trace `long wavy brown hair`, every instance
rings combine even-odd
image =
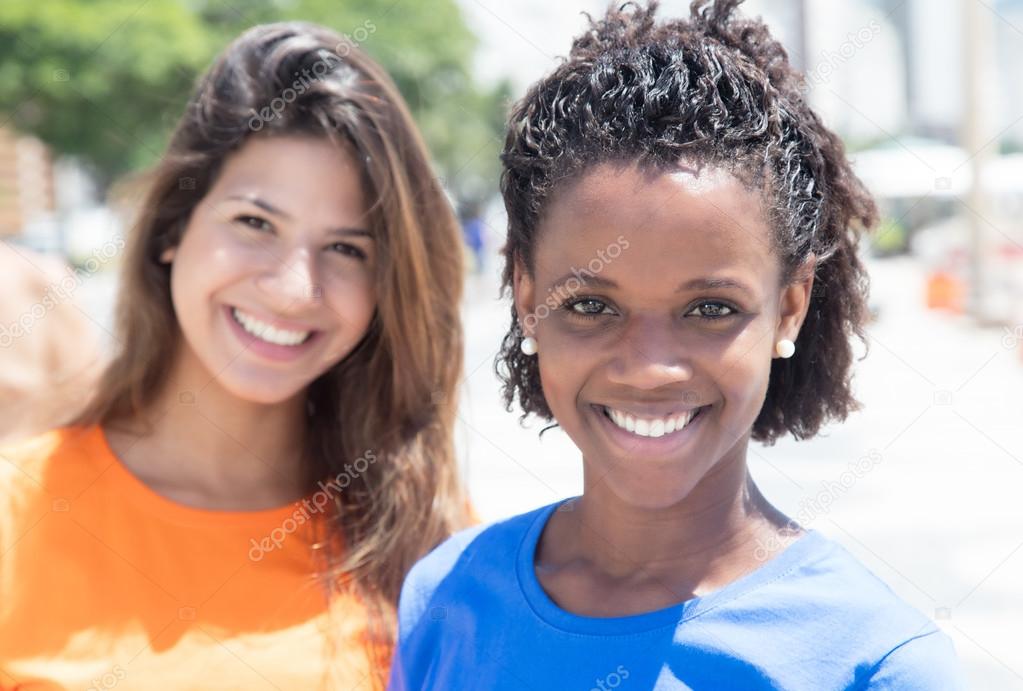
[[[169,267],[158,260],[165,249],[178,245],[193,210],[210,189],[225,158],[253,136],[308,134],[355,152],[372,205],[368,221],[379,251],[375,280],[378,303],[368,333],[352,353],[308,387],[307,460],[309,489],[340,474],[344,466],[371,449],[377,459],[344,490],[344,497],[333,496],[333,513],[317,543],[325,584],[355,588],[373,610],[379,649],[387,650],[393,637],[393,612],[402,581],[411,564],[467,520],[453,449],[452,432],[462,357],[462,334],[459,313],[463,276],[463,256],[457,222],[404,101],[385,71],[342,35],[306,22],[255,26],[229,45],[199,82],[160,162],[153,171],[125,255],[116,319],[119,346],[90,404],[72,423],[104,425],[139,418],[162,389],[181,336],[171,300]]]

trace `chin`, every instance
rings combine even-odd
[[[263,381],[243,379],[228,376],[218,378],[220,385],[233,396],[243,401],[254,404],[271,406],[284,403],[291,400],[305,389],[307,385],[295,386],[282,386],[282,381]]]
[[[587,462],[586,476],[600,479],[593,484],[593,489],[602,495],[612,494],[617,501],[634,508],[655,511],[668,509],[686,501],[703,477],[692,474],[684,462],[674,463],[669,466],[663,466],[639,459],[614,458],[596,463]],[[586,492],[592,495],[589,482]],[[597,457],[586,455],[587,459]]]

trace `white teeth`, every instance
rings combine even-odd
[[[294,346],[302,343],[308,338],[311,332],[307,331],[293,331],[276,328],[234,307],[232,313],[237,322],[243,327],[245,331],[262,340],[273,344],[289,346]]]
[[[610,418],[617,426],[640,436],[655,438],[683,430],[693,418],[698,409],[691,410],[672,416],[662,418],[650,419],[636,418],[629,414],[610,408],[604,408]]]
[[[649,436],[656,438],[663,436],[665,433],[665,429],[666,425],[664,420],[654,420],[650,425],[649,432]]]

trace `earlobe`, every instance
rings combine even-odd
[[[776,337],[776,343],[783,341],[795,342],[809,309],[812,296],[815,276],[816,257],[811,254],[797,271],[794,279],[782,291]],[[776,345],[776,354],[783,358],[782,351],[788,352],[788,346],[782,346],[781,352]]]
[[[159,259],[160,263],[165,264],[172,264],[175,257],[177,248],[175,247],[171,247],[166,249],[160,254]]]
[[[533,335],[530,326],[531,320],[526,318],[532,313],[533,297],[534,290],[532,278],[519,259],[515,259],[513,273],[513,299],[518,321],[525,335],[529,336]]]

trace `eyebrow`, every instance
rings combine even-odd
[[[599,275],[591,274],[584,270],[576,272],[571,272],[567,273],[552,283],[555,286],[559,286],[573,277],[585,284],[598,287],[615,288],[619,287],[614,281],[600,277]]]
[[[678,288],[676,292],[681,292],[693,290],[737,289],[743,292],[750,293],[754,292],[747,285],[739,281],[733,279],[721,277],[717,278],[713,277],[701,277],[685,282]]]
[[[373,234],[368,229],[362,228],[342,227],[344,228],[337,228],[329,230],[328,233],[332,235],[351,236],[358,236],[372,238]]]
[[[264,210],[273,215],[289,220],[294,220],[291,215],[263,199],[255,195],[235,195],[227,198],[231,200],[241,201],[250,203]],[[353,227],[342,227],[329,230],[328,233],[333,235],[373,237],[372,233],[368,229]]]
[[[753,292],[746,284],[730,278],[718,277],[700,277],[685,282],[677,288],[676,292],[703,290],[733,289],[752,294]],[[611,289],[615,289],[619,287],[615,281],[596,275],[591,275],[584,271],[567,273],[553,283],[553,286],[559,286],[574,277],[586,285]]]
[[[292,216],[263,199],[255,195],[233,195],[227,199],[248,202],[274,215],[287,219],[292,219]]]

